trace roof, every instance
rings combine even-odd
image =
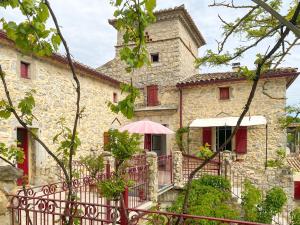
[[[76,69],[83,74],[92,76],[108,82],[111,84],[119,86],[121,82],[108,76],[102,73],[101,73],[94,69],[77,61],[74,61],[73,59],[73,61],[75,68]],[[56,53],[53,53],[51,56],[39,57],[40,58],[47,60],[51,62],[53,61],[54,62],[68,67],[68,61],[66,57]],[[4,31],[0,30],[0,43],[1,41],[1,40],[5,42],[9,45],[15,47],[16,47],[13,41],[9,39]]]
[[[205,40],[203,36],[194,21],[190,15],[183,4],[183,5],[177,6],[172,8],[159,10],[154,12],[157,21],[170,19],[172,18],[176,18],[176,17],[180,19],[186,27],[193,38],[196,42],[198,46],[199,47],[205,44],[206,44]],[[115,24],[116,20],[114,19],[109,19],[108,21],[111,25],[115,27]]]
[[[224,82],[239,81],[246,80],[246,78],[241,76],[240,73],[236,72],[217,72],[215,73],[211,73],[197,74],[189,77],[182,81],[177,84],[177,87],[194,86],[208,84],[219,83]],[[287,86],[291,85],[294,80],[296,79],[299,74],[299,73],[296,68],[282,68],[278,69],[270,70],[260,76],[263,78],[270,78],[285,77],[289,77],[291,78],[288,83]]]

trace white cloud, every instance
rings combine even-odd
[[[87,1],[71,0],[52,0],[51,2],[65,36],[69,44],[72,55],[78,60],[93,67],[96,67],[103,64],[114,57],[114,46],[116,42],[116,31],[108,24],[107,20],[112,17],[114,8],[109,4],[109,0],[91,0]],[[237,17],[236,11],[233,18],[231,9],[208,7],[211,0],[157,0],[157,4],[159,9],[172,7],[184,4],[192,16],[206,40],[207,44],[199,50],[199,55],[203,54],[206,49],[216,48],[216,39],[220,39],[222,34],[220,28],[221,24],[218,18],[218,14],[222,15],[225,19],[230,20]],[[300,77],[294,83],[287,92],[288,98],[288,104],[294,104],[300,101],[300,94],[298,94],[300,89]],[[283,66],[297,67],[300,60],[300,56],[295,50],[292,55],[287,58]],[[10,10],[0,10],[0,15],[6,18],[21,21],[20,15],[14,11]],[[253,61],[256,51],[251,51],[246,58],[238,60],[243,64],[253,67]],[[201,71],[205,72],[213,70],[230,70],[230,67],[222,67],[220,68],[201,68]],[[267,48],[267,46],[260,46],[259,49]],[[230,45],[231,49],[235,45]],[[249,2],[245,0],[243,2]]]

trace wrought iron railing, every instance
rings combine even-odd
[[[192,171],[193,171],[200,165],[204,162],[204,160],[192,155],[184,154],[183,155],[183,164],[182,168],[183,172],[183,176],[184,182],[187,182],[188,178]],[[220,163],[221,165],[220,159],[218,154],[217,156],[206,165],[200,170],[196,174],[194,177],[194,179],[200,178],[201,176],[205,174],[212,175],[220,175]]]
[[[158,183],[159,187],[162,187],[170,185],[173,183],[173,160],[172,155],[162,155],[157,157],[158,175]]]

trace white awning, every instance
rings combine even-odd
[[[214,118],[198,119],[194,120],[190,125],[191,129],[193,127],[215,127],[228,126],[232,126],[232,127],[236,126],[239,117],[224,117],[222,118]],[[265,117],[263,116],[252,116],[248,117],[244,117],[242,121],[241,126],[248,126],[263,125],[267,124],[267,121]]]

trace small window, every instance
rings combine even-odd
[[[151,62],[153,62],[154,63],[159,62],[159,54],[157,53],[153,54],[151,54]]]
[[[23,78],[29,79],[29,68],[30,64],[25,62],[21,62],[20,67],[20,76]]]
[[[220,95],[220,100],[226,100],[230,99],[230,91],[229,87],[221,87],[220,89],[219,87]]]
[[[114,92],[113,95],[113,102],[116,103],[118,102],[118,97],[117,93]]]

